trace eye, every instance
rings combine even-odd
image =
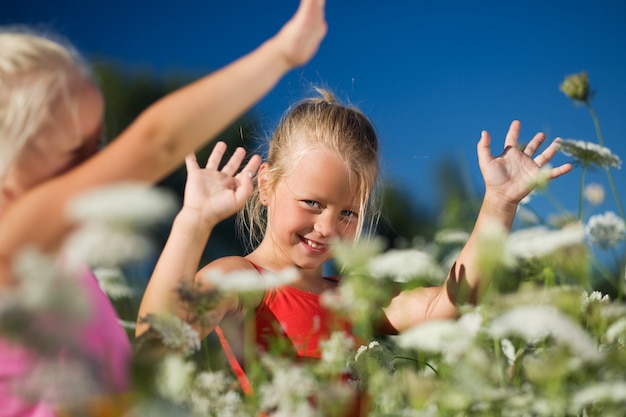
[[[316,201],[312,200],[303,200],[303,201],[306,205],[317,209],[321,208],[320,204]]]
[[[352,219],[357,217],[358,215],[355,211],[351,210],[343,210],[341,213],[342,216],[346,218]]]

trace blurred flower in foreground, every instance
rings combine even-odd
[[[160,361],[157,376],[157,388],[160,394],[176,403],[182,403],[186,398],[187,393],[194,379],[196,368],[193,362],[186,361],[178,355],[169,353]]]
[[[244,411],[244,405],[242,399],[237,390],[237,382],[224,371],[210,372],[205,371],[198,373],[192,385],[189,395],[189,401],[192,409],[195,415],[209,417],[244,417],[250,415]]]
[[[572,410],[579,410],[586,406],[590,406],[594,404],[600,404],[608,402],[618,405],[626,403],[626,383],[623,381],[606,381],[588,386],[575,393],[572,399]]]
[[[561,312],[555,307],[547,305],[531,305],[513,308],[494,319],[488,329],[490,334],[497,338],[504,338],[510,335],[517,335],[529,342],[546,338],[550,336],[559,344],[567,347],[578,356],[587,360],[598,360],[601,356],[589,334],[568,316]]]
[[[540,257],[554,252],[563,247],[572,246],[583,242],[584,234],[583,229],[579,223],[575,223],[556,230],[551,230],[542,226],[537,226],[516,231],[510,234],[506,245],[507,253],[513,260]]]
[[[188,355],[196,351],[200,348],[200,342],[199,335],[188,323],[181,320],[177,316],[166,314],[160,315],[148,314],[143,320],[150,325],[150,331],[154,331],[159,335],[161,340],[164,345],[184,355]]]
[[[566,139],[568,140],[562,140],[558,143],[558,147],[561,152],[575,158],[576,162],[585,167],[597,167],[606,169],[612,167],[617,169],[621,169],[621,160],[618,155],[613,154],[609,148],[590,142],[579,140]]]
[[[160,188],[153,187],[140,183],[125,183],[93,189],[76,197],[68,207],[68,215],[71,219],[83,222],[97,221],[98,223],[115,224],[122,224],[134,227],[151,224],[165,219],[172,215],[177,209],[177,203],[172,193]]]
[[[218,269],[209,270],[201,277],[206,281],[217,287],[220,291],[231,292],[241,292],[262,291],[266,289],[278,287],[292,283],[298,279],[298,274],[295,268],[286,268],[278,272],[264,271],[262,275],[256,270],[244,270],[226,273]]]
[[[607,303],[611,301],[607,293],[603,295],[600,291],[593,291],[589,294],[587,291],[583,291],[581,295],[581,310],[584,311],[592,304],[599,303]]]
[[[591,183],[586,186],[584,190],[584,196],[588,202],[594,205],[598,205],[602,203],[605,198],[605,194],[604,187],[600,184],[595,183]]]
[[[441,269],[432,255],[426,252],[415,249],[392,249],[375,257],[368,262],[368,269],[372,276],[377,279],[391,279],[398,282],[407,282],[412,279],[419,278],[425,279],[432,283],[442,283],[447,274]]]
[[[93,273],[97,279],[100,286],[104,293],[114,300],[126,298],[132,298],[135,294],[132,288],[129,287],[123,272],[120,268],[113,268],[97,267],[99,268],[94,268]]]
[[[605,213],[592,216],[585,227],[585,231],[588,241],[593,245],[597,246],[601,249],[608,249],[616,246],[621,241],[626,240],[626,226],[624,220],[611,211]]]
[[[587,72],[583,72],[567,76],[563,82],[560,85],[559,89],[569,98],[578,102],[587,102],[590,98],[590,90]]]
[[[477,311],[463,314],[458,320],[438,320],[428,321],[417,325],[401,334],[395,338],[399,346],[432,353],[440,353],[448,363],[453,363],[459,359],[464,353],[467,353],[475,338],[480,330],[482,322],[482,316]]]

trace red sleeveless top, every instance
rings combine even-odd
[[[261,303],[255,312],[256,341],[258,346],[267,351],[295,356],[299,358],[320,358],[321,354],[319,346],[320,341],[328,339],[334,331],[343,331],[351,335],[351,327],[348,321],[338,317],[331,311],[320,304],[320,295],[287,286],[274,288],[267,291]],[[334,278],[325,278],[335,280]]]
[[[293,287],[285,286],[267,290],[260,304],[256,309],[254,317],[255,321],[256,344],[262,350],[303,359],[317,359],[321,358],[320,342],[329,338],[334,331],[343,331],[350,336],[352,328],[349,321],[338,316],[320,303],[320,295],[304,291]],[[218,325],[215,330],[228,360],[239,380],[245,393],[251,393],[252,389],[243,368],[234,354],[220,327]],[[253,264],[261,274],[263,269]],[[338,281],[333,277],[324,277],[329,280]]]

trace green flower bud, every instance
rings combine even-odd
[[[583,72],[566,77],[559,87],[562,92],[568,97],[573,100],[583,102],[587,102],[590,98],[590,91],[588,78],[587,73],[583,71]]]

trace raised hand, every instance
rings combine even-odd
[[[286,63],[290,67],[295,67],[303,65],[309,61],[316,52],[327,31],[327,26],[324,12],[325,0],[301,0],[299,7],[293,17],[284,25],[280,31],[273,39],[281,50]]]
[[[216,224],[234,214],[242,208],[254,189],[253,178],[259,168],[261,161],[260,155],[253,155],[243,169],[239,170],[245,156],[245,149],[237,148],[229,160],[220,171],[219,166],[227,147],[224,142],[218,142],[212,151],[204,168],[199,167],[195,154],[188,154],[185,160],[188,175],[185,188],[183,209],[196,210],[201,216],[203,220]]]
[[[533,159],[533,156],[545,139],[545,135],[538,132],[526,146],[523,151],[518,148],[518,141],[521,125],[519,121],[512,121],[505,139],[504,151],[496,157],[492,156],[490,148],[491,139],[488,132],[483,131],[477,149],[479,164],[486,187],[486,192],[503,199],[504,203],[517,204],[527,195],[531,192],[540,173],[540,168],[548,163],[557,151],[558,139],[554,140],[547,148]],[[572,170],[572,165],[568,163],[551,169],[545,173],[548,179],[556,178]]]

